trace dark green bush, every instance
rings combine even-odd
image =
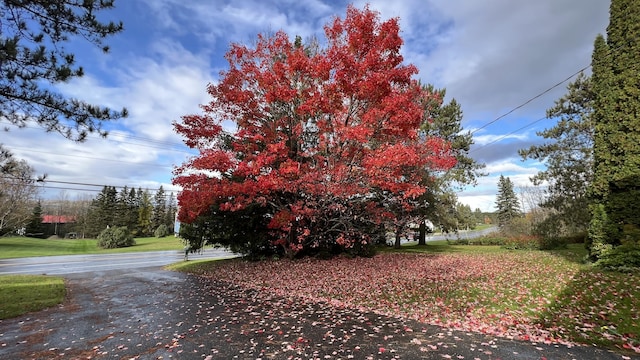
[[[599,260],[594,264],[598,267],[608,270],[625,272],[634,271],[640,271],[640,245],[636,244],[625,244],[613,248],[601,253]]]
[[[103,230],[98,236],[98,246],[103,249],[120,248],[135,245],[135,240],[130,232],[127,227],[113,227]]]
[[[154,232],[154,236],[158,238],[166,237],[166,236],[170,235],[169,227],[165,224],[162,224],[158,226]]]
[[[556,237],[545,237],[539,238],[539,244],[538,248],[541,250],[547,250],[562,249],[567,248],[568,241],[566,237],[560,237],[554,236]]]

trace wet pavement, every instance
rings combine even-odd
[[[55,256],[0,259],[0,274],[36,274],[61,275],[77,273],[140,268],[164,266],[184,259],[184,251],[173,250],[169,251],[137,252],[114,254],[96,254]],[[213,259],[228,258],[236,255],[224,249],[218,248],[207,248],[197,253],[189,254],[189,259]]]
[[[577,359],[640,359],[640,356],[618,354],[591,347],[568,347],[507,340],[476,334],[466,334],[404,320],[322,304],[303,303],[294,299],[276,298],[265,295],[268,291],[247,290],[216,280],[162,270],[156,267],[128,270],[100,271],[67,275],[68,297],[62,305],[17,318],[0,321],[0,359],[309,359]]]

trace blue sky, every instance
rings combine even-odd
[[[112,50],[107,56],[86,43],[75,41],[68,44],[85,70],[85,77],[56,87],[64,94],[118,109],[124,106],[131,112],[128,118],[106,126],[112,132],[106,141],[92,136],[86,143],[76,144],[56,134],[47,134],[35,126],[0,133],[0,142],[31,164],[38,174],[49,174],[42,195],[47,198],[94,196],[101,188],[79,184],[129,186],[156,189],[161,185],[168,190],[177,190],[171,183],[171,170],[193,154],[173,131],[171,123],[184,115],[199,112],[198,105],[209,101],[205,90],[207,83],[215,83],[227,64],[223,57],[231,42],[252,44],[257,34],[284,30],[291,36],[324,38],[323,26],[335,16],[343,17],[349,1],[204,0],[115,0],[116,9],[100,15],[105,19],[123,20],[125,31],[107,40]],[[479,184],[458,194],[461,202],[486,211],[493,211],[499,174],[511,177],[517,187],[529,185],[528,178],[542,168],[541,164],[520,161],[517,150],[542,141],[534,133],[553,125],[553,120],[538,121],[565,91],[566,83],[486,127],[492,121],[556,84],[589,64],[595,35],[606,30],[609,1],[601,0],[429,0],[385,1],[352,2],[360,8],[366,4],[380,12],[382,18],[399,17],[404,45],[402,51],[406,62],[418,66],[421,81],[447,90],[447,101],[455,98],[463,107],[465,128],[474,132],[475,143],[470,155],[487,165],[488,176],[480,179]]]

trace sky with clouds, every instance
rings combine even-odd
[[[76,60],[85,68],[85,77],[56,86],[66,95],[117,109],[127,107],[129,118],[105,125],[111,134],[106,140],[92,136],[84,143],[78,144],[33,126],[0,133],[0,142],[35,168],[37,174],[48,174],[43,190],[45,199],[80,194],[95,196],[101,188],[84,184],[143,187],[153,190],[161,185],[167,190],[178,190],[171,183],[172,169],[193,154],[173,131],[171,123],[184,115],[198,113],[200,104],[208,102],[206,85],[217,81],[219,72],[228,66],[223,57],[230,43],[252,44],[258,33],[271,33],[281,29],[291,36],[324,38],[323,26],[336,16],[344,17],[348,1],[312,0],[308,1],[280,0],[115,0],[116,8],[99,15],[104,19],[124,21],[125,31],[107,40],[112,50],[107,55],[87,44],[74,41],[66,46],[76,52]],[[595,36],[607,30],[609,1],[603,0],[395,0],[353,1],[360,9],[368,3],[371,9],[379,11],[382,19],[398,17],[404,42],[402,51],[406,62],[418,66],[421,81],[446,89],[447,101],[454,98],[461,104],[464,115],[463,126],[474,133],[475,144],[470,155],[486,165],[487,176],[480,179],[477,186],[468,188],[458,194],[461,202],[484,211],[493,211],[498,177],[502,174],[511,178],[517,186],[525,186],[542,165],[520,159],[516,150],[541,142],[535,132],[553,125],[553,120],[544,119],[546,109],[566,91],[566,82],[519,108],[523,104],[589,65]]]

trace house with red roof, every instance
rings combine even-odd
[[[72,227],[76,224],[76,216],[58,215],[53,215],[45,214],[42,216],[43,220],[42,223],[44,231],[45,237],[49,237],[55,235],[62,238],[72,231]]]

